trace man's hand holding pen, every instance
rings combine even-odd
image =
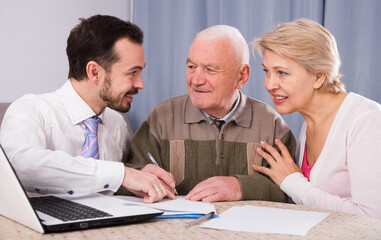
[[[169,189],[167,185],[160,179],[155,175],[148,172],[140,171],[129,167],[125,167],[125,173],[122,185],[137,196],[143,198],[143,202],[147,203],[151,203],[159,201],[163,198],[167,197],[171,199],[175,199],[172,189]]]
[[[175,198],[174,194],[178,194],[175,191],[175,182],[172,174],[157,166],[153,164],[147,164],[141,171],[155,175],[157,178],[163,182],[163,185],[167,187],[171,194],[171,197],[170,195],[166,195],[171,199],[175,199]]]

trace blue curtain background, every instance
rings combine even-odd
[[[161,102],[171,97],[187,93],[186,80],[186,60],[190,44],[198,32],[212,25],[221,24],[231,25],[239,29],[248,43],[252,41],[254,37],[258,37],[272,29],[279,23],[290,21],[300,18],[309,18],[322,24],[330,30],[336,38],[343,63],[341,71],[344,76],[343,80],[348,92],[356,92],[381,103],[381,96],[378,92],[381,88],[380,78],[381,74],[381,29],[378,25],[381,21],[381,1],[375,0],[259,0],[176,0],[138,0],[133,2],[133,21],[145,32],[144,46],[146,57],[147,66],[143,73],[145,88],[135,98],[129,116],[133,131],[137,129],[154,107]],[[249,81],[242,90],[247,95],[274,106],[263,84],[264,75],[261,67],[262,59],[257,55],[254,59],[251,55],[250,63],[252,71]],[[283,116],[296,137],[298,137],[303,119],[299,113],[294,113]]]

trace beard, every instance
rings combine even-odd
[[[113,97],[111,91],[111,79],[109,74],[106,74],[104,82],[103,87],[99,94],[100,98],[106,103],[107,107],[120,112],[125,113],[129,111],[131,107],[131,103],[127,101],[127,104],[124,104],[123,98],[128,95],[134,95],[138,93],[138,89],[137,88],[133,88],[131,89],[125,94],[120,98],[116,97]]]

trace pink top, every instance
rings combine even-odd
[[[310,167],[308,164],[307,159],[307,149],[306,151],[307,147],[305,143],[304,154],[303,159],[302,166],[301,170],[303,171],[303,175],[308,179],[309,182],[310,180],[310,173],[314,165],[313,163]]]

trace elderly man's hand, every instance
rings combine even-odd
[[[204,202],[231,201],[234,201],[242,199],[242,193],[240,184],[239,179],[233,176],[216,176],[207,179],[203,181],[198,184],[190,191],[186,197],[187,200],[197,201],[201,200]]]
[[[171,199],[175,199],[175,197],[171,190],[160,180],[154,175],[141,171],[131,168],[125,167],[125,174],[124,179],[122,185],[132,192],[138,196],[143,198],[143,202],[150,203],[156,202],[167,196]]]

